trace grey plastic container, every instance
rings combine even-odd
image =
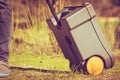
[[[91,4],[87,4],[82,6],[66,7],[60,11],[56,14],[58,18],[61,23],[61,25],[58,25],[54,17],[51,17],[47,19],[47,22],[50,28],[53,32],[61,49],[62,50],[65,57],[66,58],[69,60],[71,65],[76,64],[80,64],[82,66],[81,64],[88,60],[89,58],[93,56],[97,56],[101,57],[104,62],[105,67],[106,69],[111,68],[113,67],[114,63],[115,63],[114,58],[108,44],[96,18],[96,14],[92,5]]]

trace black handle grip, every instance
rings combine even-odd
[[[50,10],[54,17],[56,21],[58,26],[61,26],[61,23],[58,18],[57,15],[56,15],[52,5],[51,5],[49,0],[46,0],[47,3],[50,9]]]

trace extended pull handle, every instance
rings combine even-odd
[[[47,3],[50,9],[50,10],[56,21],[59,29],[61,25],[61,23],[58,18],[57,15],[56,15],[52,5],[51,5],[49,0],[46,0]]]

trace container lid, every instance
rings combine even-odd
[[[91,4],[87,4],[87,5],[79,7],[74,10],[73,10],[68,14],[65,16],[61,18],[61,21],[67,20],[66,21],[70,27],[70,29],[71,29],[89,20],[96,16],[95,10],[94,10],[92,5]],[[63,25],[64,25],[64,24],[63,23]]]

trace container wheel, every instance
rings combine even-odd
[[[94,56],[89,59],[88,60],[86,64],[86,67],[87,71],[90,75],[94,75],[94,76],[98,75],[102,73],[104,69],[104,64],[103,60],[99,57],[98,56]]]

